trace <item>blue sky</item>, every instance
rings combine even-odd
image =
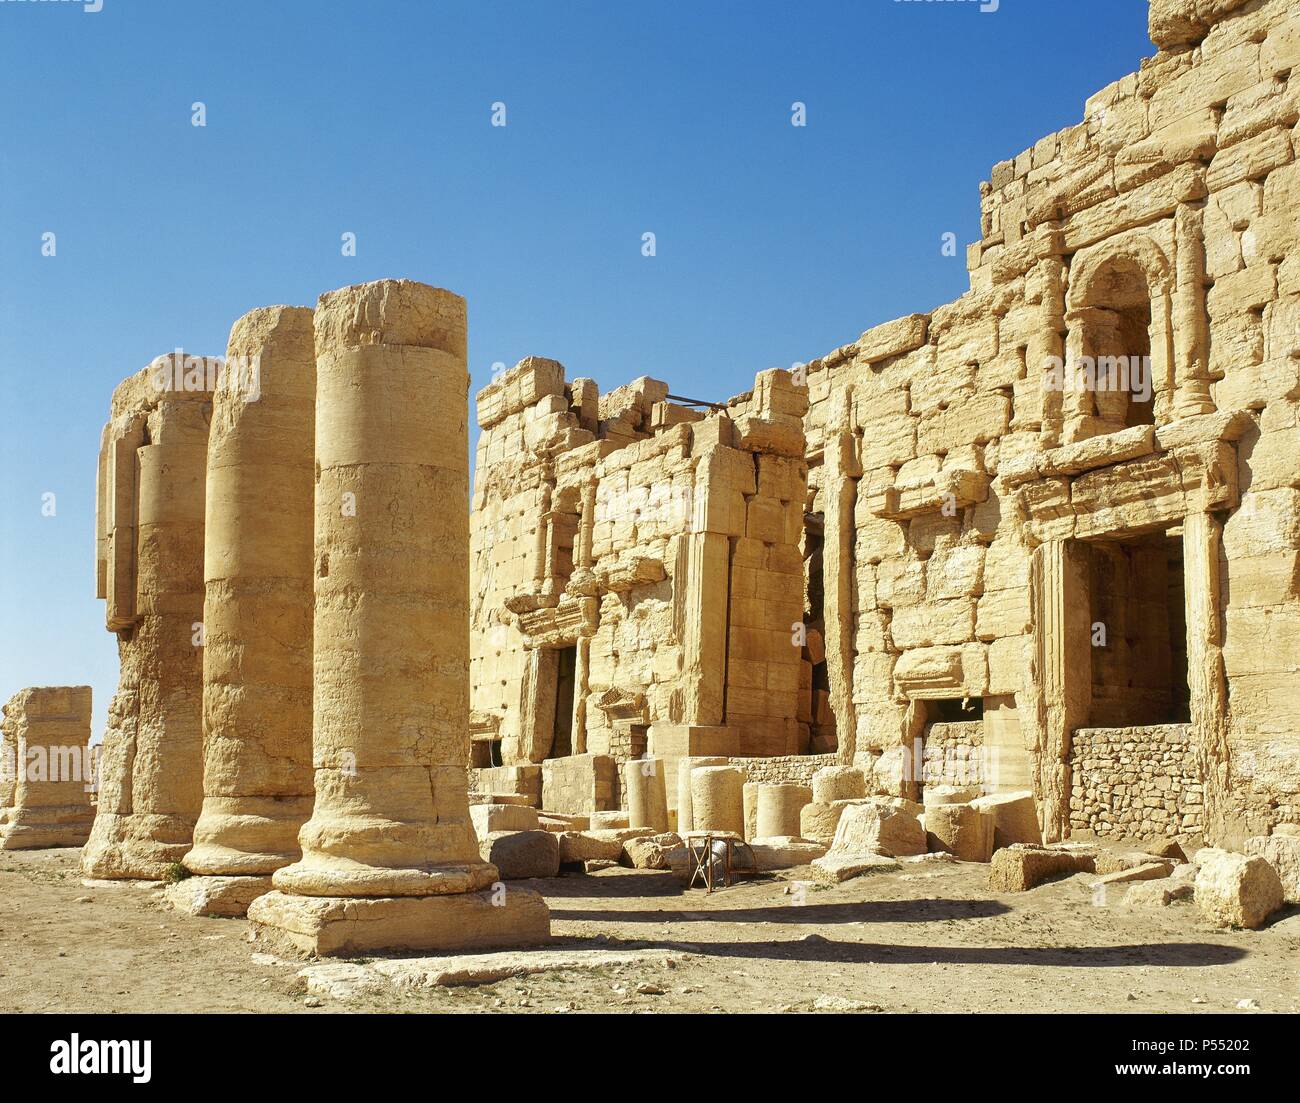
[[[93,684],[97,736],[117,677],[116,647],[93,591],[94,478],[98,440],[114,385],[164,351],[223,354],[231,322],[253,306],[313,302],[322,290],[381,277],[406,277],[453,289],[468,298],[473,389],[487,382],[494,363],[545,354],[608,389],[644,373],[667,380],[676,392],[716,401],[750,388],[755,371],[820,355],[880,321],[949,301],[967,288],[963,246],[978,236],[978,185],[994,163],[1081,119],[1084,99],[1152,54],[1141,0],[1005,0],[986,13],[972,0],[605,2],[331,2],[327,0],[105,0],[97,13],[71,1],[0,0],[0,611],[0,701],[27,684]],[[939,251],[946,230],[963,244],[956,259]],[[793,102],[806,103],[807,126],[790,125]],[[356,257],[341,255],[342,233],[357,234]],[[506,104],[506,127],[489,125],[496,101]],[[657,255],[641,256],[644,232],[656,234]],[[207,126],[191,125],[193,102],[205,104]],[[44,233],[55,233],[56,256],[40,255]],[[42,516],[44,493],[55,493],[55,516]]]

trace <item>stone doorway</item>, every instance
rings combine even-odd
[[[1186,723],[1190,720],[1190,694],[1188,685],[1184,563],[1181,528],[1129,538],[1085,541],[1083,547],[1088,563],[1091,686],[1086,722],[1089,727],[1125,728]]]
[[[573,753],[572,741],[577,659],[577,644],[550,650],[550,664],[554,668],[555,690],[553,697],[553,713],[550,727],[552,736],[547,758],[567,757]]]

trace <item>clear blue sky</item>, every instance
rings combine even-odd
[[[978,185],[995,162],[1080,119],[1085,98],[1150,55],[1142,0],[1002,0],[994,13],[969,2],[668,2],[232,0],[108,0],[93,14],[74,2],[0,1],[0,652],[0,701],[27,684],[93,684],[97,737],[117,678],[116,648],[93,594],[94,481],[99,435],[114,384],[166,350],[222,355],[232,321],[256,305],[313,302],[322,290],[383,277],[406,277],[450,288],[468,297],[473,388],[484,385],[494,362],[544,354],[609,388],[646,373],[691,396],[718,400],[750,388],[755,371],[822,354],[877,322],[949,301],[967,288],[963,246],[978,236]],[[943,232],[958,234],[960,257],[940,256]],[[807,104],[807,127],[790,126],[792,102]],[[493,102],[506,103],[507,127],[489,125]],[[357,234],[357,256],[341,256],[340,234]],[[641,256],[643,232],[657,234],[657,256]],[[206,104],[207,127],[191,126],[193,102]],[[56,233],[56,257],[41,256],[43,233]],[[56,494],[56,516],[41,516],[43,493]]]

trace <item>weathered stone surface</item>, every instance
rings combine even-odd
[[[1277,874],[1282,884],[1285,903],[1300,903],[1300,835],[1275,834],[1268,836],[1247,838],[1244,848],[1246,854],[1264,858]]]
[[[927,849],[926,832],[916,815],[890,807],[882,803],[870,802],[846,807],[839,821],[830,851],[831,856],[842,854],[878,854],[895,857],[925,853]]]
[[[518,831],[498,831],[484,835],[480,843],[480,853],[485,861],[496,868],[501,880],[554,877],[558,874],[560,863],[560,844],[555,833],[539,830],[522,830]]]
[[[836,884],[865,874],[896,871],[901,867],[896,859],[882,855],[857,853],[853,854],[845,853],[837,855],[828,852],[825,856],[810,862],[816,880],[829,884]]]
[[[1094,857],[1087,853],[1014,844],[998,850],[992,857],[989,880],[990,889],[999,892],[1026,892],[1049,878],[1083,872],[1091,872],[1095,869]]]
[[[642,869],[669,869],[670,865],[667,856],[668,852],[684,845],[681,837],[674,833],[666,832],[661,834],[644,836],[628,839],[623,845],[622,860],[633,868]]]
[[[537,811],[531,807],[512,804],[494,804],[470,804],[469,809],[470,817],[477,838],[481,841],[494,832],[537,830],[540,826]]]
[[[930,849],[946,851],[961,861],[988,862],[993,854],[993,817],[971,803],[926,804],[924,816],[924,825]]]
[[[866,793],[865,776],[861,770],[852,766],[828,766],[817,771],[812,778],[812,800],[817,803],[828,804],[838,801],[864,797]]]
[[[310,814],[313,800],[312,741],[313,496],[314,470],[315,357],[312,310],[298,307],[268,307],[249,312],[234,323],[228,344],[224,385],[215,390],[207,453],[203,628],[203,806],[194,830],[194,844],[183,860],[187,870],[203,875],[263,877],[301,857],[297,833]],[[238,909],[242,894],[233,888],[225,896]]]
[[[1284,890],[1277,873],[1263,857],[1239,854],[1215,848],[1204,848],[1196,854],[1195,900],[1203,918],[1215,926],[1253,929],[1262,926],[1271,914],[1283,906]]]
[[[28,688],[19,691],[4,705],[0,736],[0,850],[79,846],[87,841],[94,815],[89,796],[94,771],[90,748],[91,690],[89,686]]]
[[[258,876],[244,874],[235,876],[194,876],[168,885],[164,891],[167,901],[179,911],[194,916],[215,916],[227,918],[243,917],[254,899],[273,890],[270,875]]]
[[[205,477],[212,394],[208,384],[208,367],[215,381],[217,360],[174,353],[160,358],[116,387],[101,447],[97,520],[97,593],[106,600],[106,626],[118,635],[120,675],[103,738],[97,815],[82,856],[82,870],[88,877],[160,880],[188,852],[203,799],[202,728],[202,637],[195,628],[203,622]]]
[[[995,850],[1016,843],[1041,844],[1043,840],[1037,816],[1037,807],[1031,792],[1020,791],[980,797],[972,801],[972,805],[992,819],[993,835],[992,844]]]
[[[792,837],[779,837],[765,838],[761,837],[751,841],[750,845],[760,870],[768,871],[793,868],[809,864],[814,860],[823,857],[829,849],[826,845],[810,840]]]

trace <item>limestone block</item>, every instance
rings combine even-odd
[[[194,916],[203,917],[214,916],[226,918],[239,918],[245,916],[252,901],[272,890],[271,876],[239,875],[235,876],[196,876],[168,885],[164,893],[167,900],[176,910]]]
[[[484,835],[480,843],[480,850],[483,860],[498,869],[500,880],[554,877],[558,874],[561,859],[560,842],[554,833],[541,830],[499,831]]]
[[[1300,836],[1279,834],[1251,837],[1245,841],[1244,848],[1246,855],[1262,857],[1276,872],[1282,884],[1285,902],[1293,904],[1300,903]]]
[[[926,804],[924,819],[930,849],[946,851],[961,861],[988,862],[993,854],[992,817],[969,803]]]
[[[748,840],[756,835],[757,812],[757,804],[759,784],[755,782],[745,781],[742,787],[742,808],[744,820],[744,830],[743,837]]]
[[[669,831],[655,835],[650,835],[629,839],[624,843],[621,858],[623,863],[637,869],[669,869],[670,865],[667,856],[670,851],[683,846],[683,840],[676,834]]]
[[[440,895],[377,898],[296,896],[274,891],[253,900],[248,915],[255,939],[278,950],[322,956],[352,956],[399,946],[410,949],[446,951],[507,948],[543,944],[549,940],[549,910],[541,893],[511,886],[504,893],[491,890]]]
[[[470,816],[476,836],[481,841],[492,833],[501,832],[534,830],[539,828],[537,811],[531,807],[514,804],[474,804],[470,806]]]
[[[827,853],[828,848],[825,844],[797,837],[780,836],[771,838],[760,837],[752,840],[750,844],[760,870],[765,871],[794,868],[808,864]]]
[[[812,802],[812,791],[810,787],[791,783],[769,784],[758,785],[756,819],[753,837],[798,837],[801,828],[800,815],[803,807]]]
[[[623,764],[624,790],[628,805],[627,826],[641,828],[650,828],[658,832],[667,832],[669,825],[665,781],[665,767],[663,759],[631,759]]]
[[[745,775],[740,769],[726,766],[705,766],[692,769],[690,776],[693,831],[732,832],[743,837],[745,825],[743,806],[743,788]]]
[[[973,802],[980,798],[980,790],[978,786],[958,786],[942,784],[926,785],[923,794],[923,804],[927,810],[933,805],[961,804]]]
[[[1095,868],[1093,855],[1086,852],[1040,848],[1017,843],[996,852],[992,857],[989,882],[991,890],[999,892],[1020,892],[1027,891],[1049,878],[1081,872],[1092,872]]]
[[[869,363],[876,363],[909,352],[922,346],[926,341],[929,316],[922,314],[911,314],[877,326],[864,332],[858,340],[856,348],[857,359]]]
[[[613,757],[603,754],[582,754],[544,760],[542,764],[542,804],[545,809],[575,814],[589,814],[599,811],[613,810],[616,806],[615,785],[617,777],[617,762]]]
[[[631,826],[629,813],[619,810],[593,812],[587,817],[589,829],[596,830],[624,829]]]
[[[813,801],[803,807],[800,812],[800,837],[829,843],[833,839],[843,812],[849,806],[865,803],[867,798],[860,797],[828,802]]]
[[[893,857],[920,854],[927,852],[926,832],[917,816],[907,811],[894,808],[883,802],[872,802],[846,807],[840,818],[830,851],[831,856],[842,854],[881,854]]]
[[[860,768],[853,766],[826,766],[813,773],[811,788],[813,802],[824,804],[864,797],[866,795],[865,776]]]
[[[1148,862],[1133,865],[1127,868],[1104,874],[1091,883],[1093,888],[1133,882],[1154,880],[1170,877],[1171,867],[1165,862]]]
[[[560,849],[560,861],[565,864],[596,860],[617,862],[621,856],[624,843],[622,839],[589,832],[564,831],[558,833],[557,838]]]
[[[500,794],[513,793],[526,796],[534,807],[541,807],[542,787],[542,769],[540,765],[528,764],[483,768],[478,771],[479,786],[483,791]]]
[[[1242,855],[1219,849],[1206,847],[1196,853],[1195,900],[1203,918],[1217,927],[1259,928],[1283,904],[1284,890],[1278,874],[1264,857]]]
[[[993,818],[993,846],[995,850],[1017,843],[1039,844],[1043,842],[1037,815],[1037,806],[1031,791],[1016,791],[975,798],[971,804]]]
[[[94,813],[89,797],[94,771],[89,745],[91,733],[91,690],[90,686],[26,688],[13,695],[4,706],[0,732],[0,850],[81,846],[90,834]]]
[[[894,872],[900,869],[898,861],[891,857],[866,853],[838,854],[828,852],[825,856],[812,861],[811,866],[815,880],[832,885],[866,874]]]
[[[1180,900],[1190,900],[1193,896],[1193,887],[1189,884],[1177,884],[1156,880],[1134,882],[1128,886],[1122,899],[1122,904],[1127,907],[1148,908],[1155,908],[1168,906]]]

